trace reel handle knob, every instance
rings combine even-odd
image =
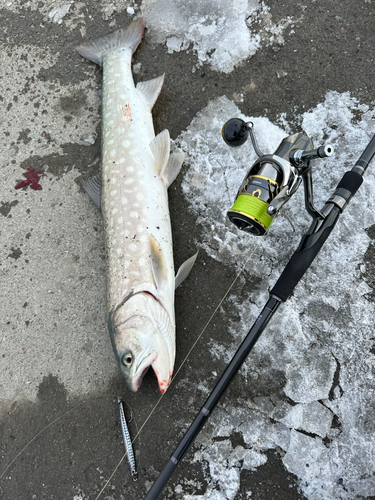
[[[226,144],[232,147],[236,147],[240,146],[244,144],[248,138],[249,131],[248,126],[244,120],[237,118],[232,118],[225,123],[222,129],[222,137]]]

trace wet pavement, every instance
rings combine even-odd
[[[106,329],[104,242],[101,216],[79,186],[79,181],[98,172],[100,159],[100,69],[78,56],[73,47],[130,22],[132,17],[121,7],[113,10],[110,2],[73,2],[60,24],[48,15],[55,2],[21,2],[4,2],[0,12],[4,32],[1,49],[0,105],[2,109],[0,183],[0,264],[2,299],[0,305],[0,475],[0,495],[4,500],[45,499],[95,499],[109,480],[101,499],[142,499],[204,401],[225,363],[204,349],[210,339],[223,346],[228,343],[227,326],[237,315],[228,305],[212,321],[161,401],[154,375],[148,371],[138,394],[128,393],[118,373]],[[175,140],[190,124],[195,115],[213,99],[225,95],[236,103],[245,114],[276,120],[282,112],[296,128],[300,125],[298,115],[324,101],[326,91],[349,92],[368,106],[375,101],[374,3],[370,1],[281,2],[267,1],[274,24],[289,17],[295,19],[295,33],[281,42],[269,43],[229,74],[218,73],[205,64],[193,72],[197,61],[194,51],[173,53],[145,38],[134,57],[136,83],[165,73],[165,86],[153,110],[155,133],[167,128]],[[176,292],[177,353],[176,368],[181,365],[198,335],[236,276],[236,271],[201,252],[190,276]],[[267,450],[267,463],[241,473],[241,487],[235,499],[303,499],[297,477],[287,471],[282,462],[283,449]],[[196,251],[199,229],[180,187],[187,165],[169,190],[176,268]],[[193,452],[208,444],[201,438],[186,457],[160,498],[205,498],[208,464],[193,461]],[[233,402],[275,395],[286,402],[284,374],[266,365],[256,385],[236,379],[222,402],[224,409]],[[126,460],[114,471],[123,454],[116,396],[121,396],[127,403],[130,432],[134,436],[157,405],[134,445],[139,469],[138,482],[132,482]],[[27,166],[44,172],[39,181],[42,190],[13,189],[22,179]],[[368,281],[374,283],[374,226],[367,232],[372,241],[366,254]],[[256,279],[238,282],[231,291],[240,297],[258,286]],[[233,446],[246,446],[240,433],[235,431],[228,437]]]

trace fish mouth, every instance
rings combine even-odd
[[[130,387],[134,392],[138,391],[142,383],[144,377],[151,366],[158,381],[159,389],[161,394],[164,394],[168,388],[170,383],[173,370],[169,370],[167,375],[164,371],[159,369],[157,361],[158,355],[156,352],[152,352],[145,358],[141,362],[137,369],[138,376],[131,382]]]
[[[157,365],[157,359],[152,365],[152,367],[157,378],[159,387],[160,394],[164,394],[168,388],[170,384],[173,370],[168,370],[168,373],[165,372],[165,370],[159,370],[158,366]]]
[[[137,368],[136,373],[138,374],[135,379],[130,385],[131,390],[135,392],[140,388],[143,378],[152,364],[154,363],[157,358],[158,354],[156,352],[152,352],[143,359],[142,360],[139,364]]]

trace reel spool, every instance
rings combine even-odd
[[[242,146],[250,136],[255,151],[259,157],[250,169],[242,182],[233,205],[227,214],[231,222],[235,224],[240,230],[259,236],[264,235],[268,230],[275,216],[279,213],[280,209],[298,188],[302,180],[304,181],[306,210],[313,215],[320,215],[312,201],[312,185],[310,168],[310,159],[329,157],[333,154],[333,146],[327,145],[314,149],[311,139],[304,134],[298,133],[288,137],[282,141],[273,155],[263,155],[258,146],[253,131],[253,124],[234,117],[226,122],[222,129],[222,135],[225,142],[232,147]]]

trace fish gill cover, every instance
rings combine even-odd
[[[299,477],[301,490],[310,499],[350,499],[357,495],[371,495],[375,488],[375,481],[372,470],[375,457],[375,439],[373,419],[373,355],[370,351],[373,339],[374,302],[365,298],[374,290],[366,281],[365,254],[371,240],[365,231],[374,224],[375,172],[369,168],[359,191],[305,277],[261,338],[239,375],[250,388],[267,369],[279,374],[286,399],[277,393],[218,407],[199,439],[200,448],[195,454],[195,461],[207,461],[206,477],[208,488],[204,495],[187,495],[183,499],[234,499],[240,487],[240,472],[244,469],[252,470],[267,461],[266,450],[280,449],[285,467]],[[239,269],[259,240],[237,230],[225,217],[244,175],[256,158],[250,142],[241,148],[229,148],[220,140],[222,124],[234,115],[248,120],[231,100],[222,97],[210,102],[176,140],[176,146],[185,152],[188,169],[181,186],[201,229],[198,244],[213,258]],[[319,208],[330,195],[345,171],[353,166],[375,132],[375,110],[360,103],[348,93],[328,92],[325,102],[301,116],[301,127],[313,140],[316,147],[324,142],[334,144],[334,157],[313,162],[314,201]],[[275,282],[311,221],[304,208],[302,188],[282,210],[297,227],[294,233],[285,217],[279,217],[247,266],[244,276],[262,278],[258,288],[249,296],[230,296],[229,300],[241,320],[231,324],[232,350],[211,341],[211,355],[228,361],[267,299],[269,287]],[[285,129],[263,117],[251,118],[260,148],[264,153],[273,153],[281,140],[293,130],[282,120]],[[240,432],[247,447],[233,446],[229,438],[233,431]],[[212,439],[221,438],[212,449]],[[267,367],[260,368],[263,360]]]

